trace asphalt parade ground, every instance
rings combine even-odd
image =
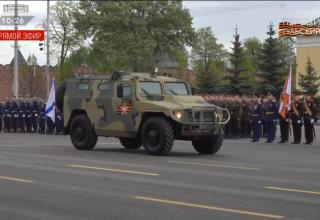
[[[176,141],[172,152],[169,157],[157,157],[147,155],[144,150],[124,150],[118,140],[111,138],[100,138],[97,147],[92,151],[79,151],[73,148],[68,136],[28,134],[6,134],[0,133],[0,220],[37,219],[85,220],[128,219],[144,219],[148,220],[165,219],[197,220],[202,219],[224,219],[228,220],[239,219],[320,219],[320,139],[313,145],[265,144],[263,139],[258,143],[250,143],[250,139],[231,139],[225,140],[223,147],[215,156],[199,155],[194,151],[190,142]]]

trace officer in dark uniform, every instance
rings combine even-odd
[[[4,106],[2,102],[0,102],[0,132],[2,132],[3,128],[3,118],[4,110]]]
[[[38,132],[38,125],[39,109],[39,105],[38,101],[34,97],[31,107],[32,115],[31,119],[32,123],[32,129],[34,133]]]
[[[16,133],[18,126],[18,106],[17,102],[16,97],[13,97],[10,103],[10,107],[11,119],[11,124],[12,130],[15,134]]]
[[[301,140],[301,135],[302,119],[304,111],[304,107],[302,102],[301,101],[301,97],[300,93],[296,92],[294,97],[294,101],[292,104],[290,112],[290,116],[292,124],[293,133],[294,137],[294,142],[291,143],[293,144],[300,144]]]
[[[250,110],[250,118],[251,126],[253,133],[253,137],[252,142],[258,142],[260,138],[261,134],[262,123],[263,117],[263,113],[262,104],[260,103],[259,102],[257,97],[253,97],[253,102],[252,106]]]
[[[266,126],[267,139],[266,143],[272,143],[275,139],[276,131],[277,127],[278,113],[278,105],[273,95],[271,94],[268,95],[268,100],[265,105],[264,118],[264,119]]]
[[[26,117],[26,105],[23,99],[20,99],[18,103],[18,126],[20,130],[20,132],[23,132],[24,134],[26,127],[25,119]]]
[[[314,127],[314,123],[315,123],[317,118],[316,117],[317,114],[316,109],[316,105],[313,98],[311,94],[305,94],[304,105],[304,110],[303,117],[305,132],[305,137],[306,141],[305,144],[312,144],[312,143],[314,139],[315,132]]]
[[[26,132],[30,133],[32,130],[32,107],[30,101],[26,101],[25,106],[25,118]]]
[[[268,100],[265,96],[262,96],[260,99],[260,101],[262,105],[263,114],[265,114],[266,109]],[[263,137],[267,137],[267,133],[266,122],[264,118],[262,121],[261,127],[262,125],[262,135]]]
[[[63,126],[64,128],[63,121],[63,115],[60,111],[56,110],[55,120],[56,134],[59,135],[57,134],[62,134],[63,132]]]
[[[11,119],[10,106],[10,102],[8,98],[6,102],[5,101],[4,112],[4,119],[3,117],[4,125],[4,132],[10,132],[11,130]]]
[[[40,112],[38,121],[39,125],[39,129],[38,133],[43,134],[45,133],[46,125],[46,121],[45,108],[45,104],[42,102],[40,102],[39,109],[40,107]]]

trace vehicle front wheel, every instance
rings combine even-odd
[[[134,138],[129,138],[121,137],[123,138],[119,138],[119,140],[122,145],[125,149],[139,149],[141,147],[141,143],[138,139]]]
[[[87,116],[83,114],[74,117],[71,122],[70,127],[70,132],[71,140],[75,148],[79,150],[91,150],[95,147],[98,138],[92,125],[92,124]]]
[[[209,138],[205,138],[197,140],[193,140],[192,143],[193,146],[196,151],[200,154],[214,154],[219,151],[222,145],[224,137],[223,134],[215,136]]]
[[[169,122],[165,119],[160,117],[151,117],[146,120],[143,125],[141,133],[141,138],[143,146],[147,152],[148,154],[158,156],[165,156],[169,154],[172,148],[174,140],[174,134],[173,129]]]

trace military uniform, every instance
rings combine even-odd
[[[56,111],[55,120],[56,134],[62,134],[63,132],[64,125],[63,122],[63,115],[60,111]]]
[[[10,104],[11,124],[12,131],[15,133],[17,131],[18,125],[18,106],[16,101],[14,100],[15,101],[11,101]]]
[[[316,106],[313,100],[309,100],[304,102],[305,106],[304,108],[303,119],[304,123],[305,133],[306,144],[312,144],[314,137],[314,124],[316,120]]]
[[[242,107],[241,124],[241,137],[246,138],[244,137],[248,137],[250,133],[249,134],[249,129],[248,129],[250,125],[249,121],[250,109],[249,103],[247,101],[243,101],[242,103]]]
[[[289,138],[289,131],[290,127],[289,118],[289,114],[290,113],[286,112],[285,117],[279,116],[280,129],[280,133],[281,139],[279,143],[284,143],[288,142]]]
[[[20,101],[18,104],[18,126],[21,132],[25,132],[26,126],[24,125],[26,125],[25,121],[26,115],[26,108],[25,103],[24,101]]]
[[[40,110],[41,108],[38,121],[39,125],[39,132],[40,134],[44,134],[45,133],[46,125],[45,107],[45,105],[44,104],[40,104]]]
[[[299,101],[295,101],[292,105],[292,107],[290,111],[290,117],[292,122],[292,126],[294,138],[294,142],[291,144],[300,144],[301,140],[301,135],[302,119],[304,110],[303,103],[302,103]]]
[[[46,116],[46,133],[48,134],[52,134],[54,130],[54,123],[51,118]]]
[[[32,130],[32,113],[31,104],[30,102],[26,102],[25,107],[25,122],[26,132],[30,133]]]
[[[32,113],[31,122],[32,120],[32,128],[33,132],[37,132],[38,130],[38,125],[39,109],[39,104],[35,99],[32,103],[31,109]]]
[[[237,101],[233,104],[233,120],[232,127],[233,132],[232,132],[235,138],[240,138],[241,132],[241,124],[242,110],[242,106],[241,102]]]
[[[11,130],[11,119],[10,106],[10,102],[8,101],[6,101],[4,108],[4,114],[3,118],[4,124],[4,132],[10,132]]]
[[[276,102],[274,101],[270,101],[265,104],[264,119],[266,128],[267,138],[267,143],[271,143],[274,141],[276,133],[276,128],[278,117],[278,106]]]
[[[253,133],[253,137],[252,142],[258,142],[260,138],[261,134],[261,130],[262,126],[261,126],[263,118],[263,109],[261,104],[257,102],[254,102],[250,110],[250,116],[251,126]]]

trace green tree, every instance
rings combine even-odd
[[[226,77],[229,81],[229,93],[232,94],[243,94],[247,92],[247,79],[245,74],[241,74],[244,70],[245,65],[244,64],[244,55],[245,55],[242,44],[240,40],[240,36],[236,27],[236,31],[234,37],[234,41],[232,41],[233,46],[232,49],[231,47],[232,51],[229,55],[230,56],[231,70],[231,74],[227,77]]]
[[[265,41],[262,46],[259,62],[259,69],[261,72],[262,83],[261,84],[261,93],[265,94],[268,92],[270,92],[277,97],[280,95],[287,73],[282,57],[281,49],[279,39],[274,38],[275,32],[272,25],[270,24],[268,33],[268,37]]]
[[[198,80],[198,85],[201,93],[212,93],[221,91],[223,77],[225,70],[225,66],[224,62],[226,58],[227,52],[223,49],[223,45],[218,43],[210,27],[206,27],[198,30],[196,39],[192,49],[191,57],[192,61],[192,65],[195,70],[199,73]]]
[[[314,68],[312,62],[308,56],[305,69],[306,72],[304,74],[300,73],[299,74],[299,79],[298,83],[301,88],[309,93],[313,94],[314,95],[318,93],[320,84],[319,82],[320,78],[318,75],[317,77],[317,73]]]
[[[194,35],[194,31],[192,27],[192,19],[188,10],[183,8],[181,1],[92,1],[86,0],[80,2],[79,10],[75,13],[76,19],[76,27],[82,33],[84,37],[91,39],[92,56],[96,59],[96,65],[107,71],[117,69],[140,71],[144,71],[151,70],[156,64],[152,56],[159,51],[172,51],[172,49],[183,49],[185,45],[191,45]]]
[[[63,66],[68,53],[78,47],[82,39],[79,33],[74,26],[75,19],[74,18],[74,14],[77,9],[77,3],[71,0],[62,0],[56,2],[51,8],[51,25],[50,23],[51,38],[56,51],[58,51],[59,55],[58,59],[59,65],[59,70],[61,70]]]
[[[244,45],[245,51],[248,56],[252,61],[255,67],[257,68],[259,63],[259,56],[261,52],[261,44],[260,40],[256,37],[252,37],[244,40]]]
[[[242,70],[240,74],[240,78],[242,79],[241,84],[241,89],[242,94],[247,95],[251,95],[255,93],[257,89],[256,82],[256,68],[254,62],[246,52],[244,55],[244,56],[242,64]]]

